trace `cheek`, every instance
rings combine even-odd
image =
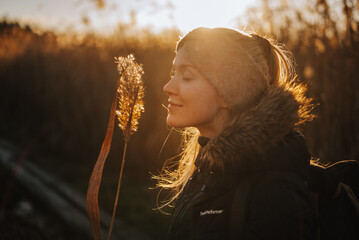
[[[207,111],[213,111],[213,109],[217,108],[218,104],[217,98],[216,97],[212,92],[208,91],[202,91],[202,92],[195,94],[194,100],[195,98],[195,103],[194,103],[197,107],[198,108]]]
[[[175,108],[170,110],[166,120],[168,126],[181,128],[184,127],[196,126],[208,122],[212,121],[215,117],[217,113],[219,106],[217,97],[216,92],[212,91],[212,89],[208,89],[207,86],[203,86],[201,85],[199,89],[198,86],[192,85],[190,87],[182,86],[180,93],[178,96],[180,100],[183,105],[183,108]]]
[[[218,104],[216,101],[215,97],[206,93],[197,94],[199,93],[197,91],[197,93],[193,99],[189,102],[188,103],[186,111],[187,111],[186,116],[188,119],[202,121],[208,121],[214,118],[218,109]]]
[[[218,109],[218,106],[216,102],[212,99],[203,99],[197,103],[196,110],[196,114],[203,118],[207,119],[212,118],[215,116]]]

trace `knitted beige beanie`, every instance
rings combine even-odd
[[[251,103],[268,88],[270,80],[270,76],[264,55],[263,49],[260,45],[260,41],[256,35],[252,36],[232,29],[224,28],[216,28],[212,29],[206,28],[197,28],[185,35],[177,44],[177,51],[184,50],[186,55],[191,63],[210,81],[217,90],[220,96],[224,98],[230,107],[242,108]]]

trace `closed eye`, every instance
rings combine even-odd
[[[192,80],[193,79],[193,75],[187,70],[186,70],[183,75],[183,80],[187,80],[185,81]]]

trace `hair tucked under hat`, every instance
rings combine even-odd
[[[278,81],[278,75],[277,68],[271,65],[278,65],[278,59],[276,56],[275,49],[268,40],[256,35],[249,34],[232,29],[224,28],[216,28],[212,29],[206,28],[198,28],[191,31],[181,38],[177,45],[177,51],[184,49],[187,56],[194,66],[214,85],[218,92],[228,103],[231,106],[243,107],[253,101],[271,84]]]

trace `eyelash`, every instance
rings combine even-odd
[[[176,75],[176,71],[173,67],[170,71],[170,77],[172,78]],[[192,80],[192,78],[190,77],[182,77],[182,79],[188,81],[188,80]]]
[[[188,82],[188,80],[192,80],[193,78],[191,74],[189,73],[185,74],[184,72],[183,76],[183,80],[187,80]],[[184,76],[187,75],[187,77]],[[188,77],[188,75],[189,75],[189,76]]]

